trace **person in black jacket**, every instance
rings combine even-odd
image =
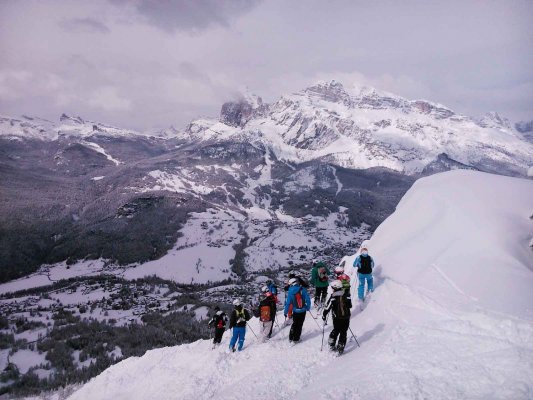
[[[347,332],[349,328],[350,318],[351,313],[350,310],[352,306],[350,295],[343,288],[343,283],[339,280],[334,280],[330,285],[333,291],[326,303],[322,318],[326,324],[328,312],[332,310],[333,324],[333,329],[328,338],[328,343],[332,351],[336,350],[341,354],[343,353],[347,338]],[[337,339],[338,337],[338,345],[336,345]]]
[[[237,299],[232,303],[235,307],[231,315],[230,320],[229,328],[234,330],[230,341],[229,348],[231,351],[235,351],[235,345],[238,341],[238,350],[241,351],[243,347],[245,338],[247,321],[251,319],[250,312],[244,308],[242,302]]]
[[[300,286],[304,288],[309,288],[309,282],[303,278],[299,276],[297,272],[292,270],[290,270],[288,276],[287,281],[286,281],[284,286],[284,290],[286,293],[289,289],[290,285],[289,283],[290,279],[295,278],[297,279]]]
[[[215,332],[213,342],[214,346],[221,343],[221,341],[228,319],[227,314],[223,311],[221,311],[219,305],[214,308],[215,312],[214,315],[208,323],[208,326],[214,326]]]
[[[271,337],[274,321],[276,314],[276,303],[274,295],[269,291],[267,286],[262,287],[263,297],[260,302],[258,308],[258,313],[260,321],[260,333],[262,337],[262,341],[266,341],[267,339]]]

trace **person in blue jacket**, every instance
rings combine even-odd
[[[363,302],[365,298],[365,280],[368,287],[368,292],[373,292],[374,289],[373,284],[373,278],[372,273],[374,266],[374,261],[368,253],[368,249],[362,246],[360,255],[356,258],[352,266],[357,269],[359,282],[358,291],[358,297],[361,302]]]
[[[300,339],[301,334],[307,311],[309,311],[311,307],[311,301],[307,290],[299,284],[299,280],[296,278],[291,278],[289,281],[289,287],[285,303],[284,314],[286,318],[292,315],[293,323],[292,323],[289,335],[289,341],[292,343],[297,343]]]

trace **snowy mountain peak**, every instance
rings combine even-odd
[[[482,117],[476,120],[481,127],[490,128],[497,128],[512,129],[510,121],[506,118],[502,117],[495,111],[492,111],[487,113]]]
[[[60,116],[60,122],[65,123],[70,123],[77,124],[81,125],[86,123],[85,122],[81,117],[77,116],[76,117],[70,116],[64,113]]]
[[[252,118],[263,114],[268,110],[268,106],[264,104],[261,97],[247,92],[242,95],[238,100],[226,102],[222,105],[220,115],[220,122],[233,127],[243,127]]]

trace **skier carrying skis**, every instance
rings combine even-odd
[[[347,295],[350,295],[350,277],[346,274],[344,272],[344,267],[342,266],[337,266],[334,271],[336,276],[336,280],[338,280],[342,282],[343,289],[344,289]]]
[[[262,336],[262,342],[266,341],[267,339],[271,337],[274,321],[276,314],[276,304],[275,299],[273,294],[269,291],[267,285],[262,288],[263,293],[263,297],[260,302],[258,307],[258,311],[260,322],[260,332]]]
[[[290,311],[292,311],[293,324],[292,323],[289,335],[289,340],[291,343],[295,343],[299,342],[304,321],[306,316],[306,312],[310,310],[311,302],[309,295],[306,289],[299,284],[299,280],[296,278],[292,278],[288,281],[290,285],[285,303],[284,312],[286,319]]]
[[[326,299],[329,277],[330,272],[326,265],[321,261],[314,260],[311,275],[311,283],[315,288],[314,305],[319,308],[323,305]]]
[[[215,328],[215,332],[213,342],[213,347],[221,343],[222,336],[225,330],[226,323],[228,322],[228,318],[226,313],[221,310],[219,306],[214,307],[215,313],[214,315],[208,323],[209,327],[213,326]]]
[[[357,269],[359,282],[358,291],[358,296],[360,303],[364,302],[365,298],[365,281],[367,282],[368,290],[367,294],[374,291],[373,284],[373,278],[372,273],[374,266],[374,261],[368,253],[367,247],[362,247],[360,255],[356,258],[352,266]]]
[[[343,353],[347,338],[347,332],[349,328],[350,318],[351,313],[350,310],[352,306],[350,294],[345,291],[343,284],[340,280],[334,280],[330,285],[333,291],[326,303],[322,318],[325,324],[326,324],[328,312],[332,310],[333,324],[333,329],[329,336],[328,341],[331,350],[333,351],[337,350],[341,354]],[[337,339],[338,337],[338,345],[336,345]]]
[[[229,328],[234,330],[229,345],[229,349],[234,352],[235,350],[235,345],[238,341],[238,350],[241,351],[243,347],[245,338],[247,321],[251,319],[250,312],[244,308],[242,303],[239,299],[233,300],[234,309],[231,315],[230,320]]]

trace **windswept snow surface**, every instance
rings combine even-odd
[[[229,332],[224,335],[221,349],[210,350],[211,343],[201,340],[191,344],[154,350],[139,358],[129,358],[111,367],[72,395],[71,399],[248,399],[265,398],[288,399],[533,399],[533,258],[528,245],[533,232],[530,218],[533,181],[468,171],[453,171],[419,180],[407,193],[392,216],[381,225],[367,245],[375,260],[375,292],[368,298],[362,312],[357,305],[352,313],[351,328],[358,337],[361,347],[349,341],[344,356],[337,358],[327,350],[320,351],[322,332],[319,322],[307,315],[301,343],[290,348],[287,340],[288,328],[277,330],[269,343],[259,343],[248,330],[244,352],[226,354]],[[251,325],[257,334],[258,321],[252,320]],[[326,328],[326,336],[332,327],[330,323]],[[355,257],[345,257],[349,264]]]

